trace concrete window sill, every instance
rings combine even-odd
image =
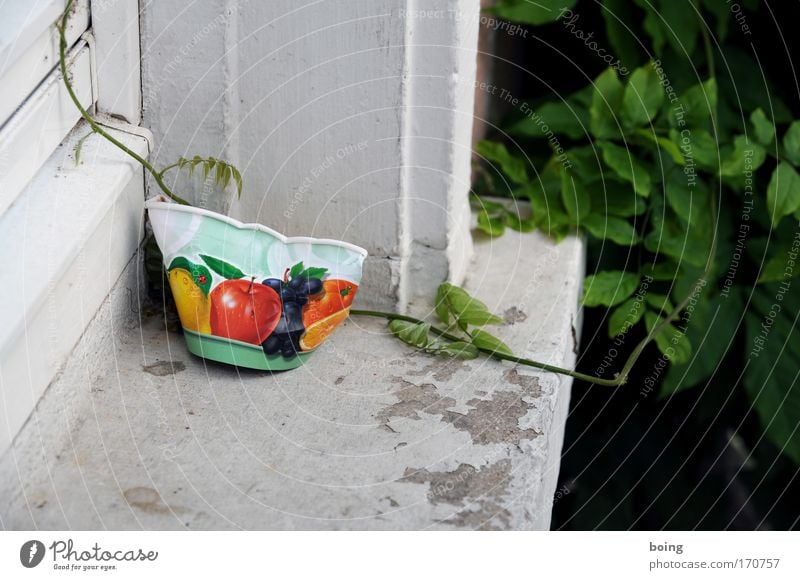
[[[131,312],[131,290],[138,284],[133,266],[107,300],[58,381],[52,385],[0,464],[0,520],[6,529],[548,529],[572,380],[491,360],[449,361],[415,352],[388,335],[383,321],[353,317],[306,366],[288,373],[268,375],[203,362],[187,353],[181,337],[164,331],[157,316],[139,322],[140,316]],[[508,321],[495,331],[518,353],[570,368],[574,363],[579,294],[583,271],[583,244],[573,237],[556,246],[539,235],[510,233],[492,242],[478,242],[467,287]]]

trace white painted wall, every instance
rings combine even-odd
[[[429,297],[441,279],[462,279],[471,250],[468,223],[469,144],[478,14],[478,0],[434,0],[424,3],[411,0],[339,0],[293,1],[217,0],[201,3],[162,0],[141,3],[144,124],[156,134],[155,164],[166,164],[182,155],[215,155],[234,162],[244,173],[245,194],[231,211],[237,218],[264,223],[289,235],[300,234],[340,238],[367,247],[369,255],[361,304],[404,307],[418,295]]]

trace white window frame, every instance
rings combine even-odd
[[[4,7],[4,17],[0,25],[0,86],[4,87],[0,101],[0,284],[16,297],[0,307],[0,454],[5,452],[51,381],[58,373],[105,298],[134,255],[141,240],[144,184],[142,167],[95,134],[84,141],[79,165],[73,151],[80,138],[91,132],[64,88],[59,69],[59,34],[55,24],[66,6],[66,0],[11,0]],[[151,149],[149,133],[140,129],[141,107],[138,0],[76,0],[66,35],[70,46],[67,58],[70,80],[83,107],[97,115],[129,148],[146,157]]]

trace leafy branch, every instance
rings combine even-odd
[[[175,193],[167,186],[164,180],[164,173],[171,169],[189,167],[190,174],[198,166],[202,167],[204,178],[208,176],[211,171],[215,171],[215,182],[224,188],[233,180],[236,184],[238,196],[242,194],[242,178],[240,172],[231,164],[211,157],[203,158],[196,156],[190,159],[183,158],[159,171],[144,158],[128,147],[105,130],[97,121],[82,105],[75,92],[70,79],[67,66],[66,55],[68,48],[66,36],[66,27],[72,11],[74,0],[68,0],[62,16],[56,27],[59,33],[59,65],[63,81],[71,100],[93,132],[98,134],[114,145],[139,163],[150,173],[164,194],[175,202],[184,205],[191,205],[188,201]],[[77,163],[86,135],[77,144],[75,154]]]
[[[502,323],[502,319],[489,312],[485,304],[470,295],[463,289],[445,282],[438,289],[435,309],[437,318],[446,328],[440,328],[420,319],[405,315],[387,312],[352,309],[351,314],[389,319],[389,329],[400,340],[429,354],[466,359],[474,359],[481,353],[493,358],[568,376],[594,384],[613,387],[624,386],[633,367],[647,345],[658,336],[678,314],[680,309],[676,309],[653,328],[647,337],[639,343],[625,363],[621,372],[614,379],[606,379],[518,356],[501,340],[483,329],[470,327]]]

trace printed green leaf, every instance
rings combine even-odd
[[[648,197],[650,193],[652,186],[651,178],[649,173],[635,158],[634,154],[621,147],[609,142],[601,142],[599,145],[605,163],[621,178],[632,183],[635,191],[639,195],[643,197]]]
[[[428,335],[431,325],[427,323],[416,323],[400,320],[393,320],[389,323],[389,327],[392,333],[405,343],[418,348],[426,348],[429,343]]]
[[[486,140],[477,143],[476,148],[477,153],[490,162],[496,164],[509,179],[514,182],[521,185],[527,183],[528,177],[526,167],[526,162],[522,159],[511,154],[507,149],[504,144]]]
[[[800,176],[788,162],[782,161],[774,170],[767,189],[767,206],[773,228],[777,226],[780,221],[784,216],[789,215],[800,209]]]
[[[646,310],[645,306],[642,301],[635,298],[631,298],[620,305],[610,314],[608,322],[608,329],[609,337],[613,338],[628,331],[640,321]]]
[[[650,123],[659,111],[664,99],[664,93],[660,80],[654,67],[649,64],[635,70],[624,90],[622,106],[620,117],[624,126],[630,128],[639,127]]]
[[[227,279],[236,279],[243,278],[245,275],[240,269],[220,259],[205,255],[200,255],[200,258],[217,274]]]
[[[584,282],[584,292],[582,301],[583,305],[590,307],[599,306],[614,306],[624,301],[632,295],[638,287],[640,282],[639,274],[620,271],[606,271],[585,277]]]
[[[300,275],[304,271],[305,267],[303,262],[301,261],[292,266],[289,272],[289,277],[294,278]]]
[[[752,124],[757,141],[763,145],[769,145],[775,137],[775,125],[767,117],[763,110],[759,107],[749,116]]]
[[[300,275],[307,278],[317,278],[321,279],[328,271],[328,269],[323,267],[310,267],[303,270]]]
[[[614,69],[609,68],[596,78],[594,84],[594,91],[590,108],[590,129],[595,138],[617,138],[621,137],[618,115],[623,100],[624,88]]]
[[[183,269],[188,271],[192,277],[194,282],[202,291],[207,296],[212,286],[212,277],[210,272],[205,266],[193,263],[184,257],[180,256],[174,259],[170,264],[168,271],[178,268]]]
[[[498,338],[489,333],[479,329],[473,329],[470,334],[472,338],[472,344],[479,348],[488,350],[513,356],[513,351],[503,342]]]

